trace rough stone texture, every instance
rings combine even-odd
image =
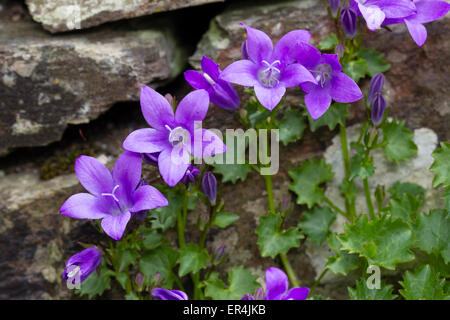
[[[438,142],[436,133],[430,129],[426,128],[414,129],[414,141],[418,148],[417,155],[410,161],[397,164],[386,159],[382,149],[378,149],[371,153],[376,167],[375,173],[369,180],[369,188],[373,196],[376,185],[384,185],[387,190],[398,181],[414,183],[423,187],[426,191],[424,204],[420,212],[427,212],[431,209],[436,208],[444,208],[445,204],[442,198],[442,190],[432,189],[432,182],[434,175],[429,169],[433,162],[432,153],[436,148]],[[324,155],[326,162],[332,165],[335,175],[333,180],[327,184],[326,196],[334,202],[338,207],[345,208],[345,199],[340,195],[339,186],[345,175],[342,159],[342,153],[340,137],[337,134],[332,141],[332,145],[328,147]],[[317,276],[321,274],[325,266],[327,257],[333,255],[327,243],[320,246],[311,242],[307,242],[307,247],[306,251],[311,260]],[[361,179],[355,179],[355,183],[358,189],[356,197],[356,207],[361,212],[367,213],[368,210]],[[347,129],[349,143],[357,141],[360,131],[359,125],[355,125]],[[344,231],[344,226],[346,219],[339,215],[331,228],[335,232],[340,233]],[[344,281],[343,277],[339,277],[329,272],[323,280],[323,283],[337,281]]]
[[[184,66],[186,53],[171,26],[170,19],[164,27],[158,23],[147,23],[143,21],[123,24],[119,27],[103,27],[83,33],[52,36],[40,29],[39,25],[25,17],[16,21],[5,13],[0,19],[0,100],[0,154],[6,153],[10,148],[36,146],[44,145],[60,139],[67,124],[78,124],[87,122],[107,110],[115,102],[138,100],[140,87],[145,84],[155,87],[166,83],[180,72]]]
[[[160,12],[169,11],[182,8],[223,1],[225,0],[158,0],[154,1],[142,0],[25,0],[30,12],[34,20],[42,24],[45,29],[53,33],[87,28],[105,23],[111,21],[142,16]]]

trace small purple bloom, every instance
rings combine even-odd
[[[436,20],[442,17],[447,14],[450,9],[450,4],[444,1],[426,0],[421,0],[419,1],[415,0],[414,3],[418,12],[407,17],[394,19],[385,19],[383,25],[395,24],[400,23],[405,23],[411,36],[418,46],[422,46],[425,42],[427,37],[427,33],[426,28],[422,25]]]
[[[200,72],[193,70],[189,70],[184,73],[185,79],[190,85],[196,89],[204,89],[209,93],[210,101],[218,106],[227,110],[234,110],[239,108],[240,100],[237,93],[230,83],[219,78],[222,71],[220,70],[218,65],[214,61],[204,55],[201,62],[202,72]]]
[[[303,65],[314,74],[317,84],[309,82],[305,82],[301,84],[302,89],[307,93],[305,96],[305,104],[312,118],[315,120],[322,116],[330,106],[332,100],[342,103],[348,103],[357,101],[363,98],[362,92],[356,83],[348,76],[342,72],[342,68],[339,62],[336,54],[321,54],[320,51],[311,45],[304,43],[298,46],[297,57],[297,62]]]
[[[417,12],[416,5],[415,7],[413,0],[352,0],[351,5],[358,13],[362,15],[365,20],[368,27],[371,31],[378,29],[383,23],[385,19],[392,18],[402,18],[410,16]]]
[[[383,118],[386,107],[386,103],[385,99],[381,93],[382,92],[377,92],[375,96],[372,104],[371,119],[374,125],[379,125],[381,122]]]
[[[368,104],[371,105],[377,93],[381,92],[384,85],[385,79],[384,75],[382,73],[378,73],[372,78],[369,89],[368,98]]]
[[[265,274],[266,288],[266,292],[265,297],[262,288],[255,290],[254,296],[247,294],[242,297],[241,300],[260,300],[264,295],[264,300],[305,300],[309,293],[309,288],[305,287],[296,287],[289,289],[289,281],[287,276],[282,270],[272,267],[267,269]]]
[[[358,17],[357,13],[354,9],[349,6],[347,6],[341,10],[341,23],[347,36],[352,39],[356,34],[357,30],[357,21]]]
[[[209,97],[206,90],[197,90],[190,93],[181,100],[174,115],[172,107],[164,97],[151,88],[144,86],[141,90],[140,100],[143,115],[147,122],[152,128],[139,129],[131,133],[124,141],[123,148],[129,151],[141,153],[158,153],[158,165],[161,176],[168,185],[173,187],[183,178],[190,164],[190,155],[197,157],[210,157],[216,154],[225,152],[226,148],[221,139],[212,131],[197,127],[206,116],[209,104]]]
[[[188,298],[187,294],[182,291],[178,290],[171,290],[160,288],[154,288],[152,291],[152,295],[155,299],[160,300],[188,300]]]
[[[85,156],[81,156],[76,160],[75,167],[76,174],[80,182],[89,193],[79,193],[71,196],[63,205],[60,210],[61,215],[79,219],[102,219],[101,225],[106,234],[116,240],[120,240],[125,230],[126,226],[132,215],[141,211],[169,205],[167,199],[156,189],[149,185],[138,186],[141,180],[141,156],[136,153],[125,151],[118,159],[115,165],[112,173],[99,161],[93,157]]]
[[[288,88],[297,86],[302,82],[310,81],[316,84],[316,81],[310,72],[300,65],[294,62],[293,55],[298,44],[309,41],[311,36],[309,32],[304,30],[295,30],[288,33],[280,39],[274,47],[272,42],[266,33],[243,24],[247,30],[246,51],[249,57],[242,60],[237,61],[225,68],[220,77],[220,78],[233,83],[254,88],[256,96],[261,104],[267,109],[272,110],[277,106]]]
[[[329,7],[331,12],[334,17],[336,17],[337,14],[340,6],[340,0],[329,0]]]
[[[212,205],[215,205],[217,196],[217,181],[213,173],[208,171],[203,176],[202,183],[202,187],[205,195],[209,200]]]
[[[181,181],[182,183],[186,185],[191,184],[195,182],[195,178],[200,174],[200,172],[198,168],[192,165],[189,165],[188,169],[187,169],[185,174]]]
[[[74,255],[68,259],[65,265],[66,266],[62,276],[66,281],[71,281],[72,284],[81,283],[97,268],[101,261],[102,256],[102,252],[97,247],[93,246],[82,251]]]

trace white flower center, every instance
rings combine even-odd
[[[281,64],[280,60],[276,60],[269,64],[266,60],[262,60],[262,64],[263,63],[265,67],[259,70],[258,75],[258,79],[265,87],[272,88],[278,85],[281,71],[275,66]]]
[[[176,127],[172,129],[167,125],[164,126],[170,131],[169,137],[169,141],[173,147],[181,143],[186,144],[189,140],[189,133],[187,130],[180,126]]]

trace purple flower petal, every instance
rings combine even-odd
[[[245,294],[245,296],[244,294],[240,300],[255,300],[255,298],[250,294]]]
[[[200,72],[193,70],[187,70],[184,74],[185,79],[193,88],[198,89],[207,89],[211,86],[205,78],[203,74]]]
[[[73,195],[67,199],[60,209],[60,213],[65,216],[78,219],[99,219],[103,218],[108,215],[107,211],[104,211],[99,203],[99,199],[90,194],[86,193],[80,193]]]
[[[82,282],[97,268],[101,261],[102,256],[102,252],[96,247],[95,246],[85,249],[78,253],[70,257],[67,261],[65,265],[66,267],[63,273],[62,277],[66,280],[70,280],[73,284]],[[79,268],[78,275],[74,268]]]
[[[188,300],[188,296],[183,291],[177,290],[171,290],[160,288],[154,288],[152,291],[152,295],[155,299],[162,300]]]
[[[159,207],[167,206],[168,202],[164,195],[155,188],[149,185],[145,185],[138,188],[134,194],[134,204],[130,212],[138,212],[144,210],[150,210]]]
[[[208,92],[210,97],[210,101],[218,106],[227,110],[235,110],[239,108],[240,102],[239,96],[231,84],[224,80],[219,79],[216,84],[212,85]]]
[[[189,155],[184,148],[181,150],[177,150],[173,151],[173,149],[166,149],[161,152],[158,158],[158,165],[160,173],[164,181],[171,187],[175,186],[183,177],[189,165]],[[179,151],[182,151],[182,155],[180,157]]]
[[[182,99],[178,106],[176,111],[175,118],[176,122],[181,125],[187,129],[192,133],[194,129],[194,121],[202,121],[205,117],[207,113],[209,106],[209,96],[207,91],[201,89],[191,92]]]
[[[323,88],[317,85],[311,84],[311,87],[314,86],[305,96],[305,103],[306,107],[310,114],[313,119],[315,120],[321,117],[327,110],[331,104],[330,88],[328,87]]]
[[[263,106],[269,110],[273,110],[278,104],[281,100],[283,96],[286,91],[286,89],[284,86],[280,86],[272,88],[267,88],[260,85],[258,85],[254,87],[256,97],[257,97],[259,101]]]
[[[288,290],[289,284],[288,278],[286,274],[281,270],[275,267],[267,268],[265,275],[266,287],[266,293],[265,300],[280,300],[283,294]]]
[[[140,99],[141,107],[143,115],[148,124],[152,127],[156,129],[161,129],[167,124],[172,127],[174,119],[173,109],[167,100],[160,94],[150,87],[145,86],[141,88]]]
[[[165,148],[169,146],[168,136],[170,132],[165,128],[161,130],[157,130],[152,128],[145,128],[143,129],[139,129],[134,131],[130,134],[128,136],[123,143],[123,148],[129,151],[143,153],[152,153],[159,152]]]
[[[303,82],[312,82],[316,84],[317,82],[313,75],[303,66],[299,64],[291,64],[286,67],[283,71],[280,81],[286,88],[297,86]]]
[[[211,59],[209,57],[203,56],[202,59],[201,63],[201,67],[204,73],[208,74],[214,81],[217,81],[221,72],[219,66]]]
[[[366,22],[369,29],[369,30],[373,31],[379,28],[385,19],[386,16],[384,12],[377,6],[374,5],[372,6],[361,5],[359,2],[358,7]]]
[[[283,297],[282,300],[305,300],[307,297],[309,293],[310,289],[306,287],[303,287],[299,288],[293,288],[288,291]]]
[[[327,64],[330,65],[333,72],[341,72],[342,70],[342,68],[338,58],[338,55],[336,54],[323,54],[322,57],[322,62]]]
[[[409,19],[404,19],[405,23],[411,36],[418,46],[420,47],[426,42],[427,36],[427,31],[425,27],[422,25],[423,24],[410,22]]]
[[[415,3],[417,10],[417,14],[407,18],[408,21],[412,23],[418,23],[422,24],[434,21],[442,17],[447,14],[450,9],[450,4],[444,1],[435,1],[429,0],[427,1],[419,1]]]
[[[302,43],[297,46],[297,62],[304,66],[308,69],[312,70],[313,69],[320,63],[321,57],[321,53],[318,49],[311,45],[306,43]]]
[[[302,30],[293,30],[284,35],[276,44],[274,48],[273,59],[275,60],[279,60],[287,64],[293,63],[295,61],[296,57],[295,57],[298,45],[303,42],[304,43],[308,43],[311,37],[310,31]]]
[[[343,73],[334,74],[331,80],[331,87],[330,94],[332,99],[338,102],[343,103],[355,102],[363,98],[363,94],[358,86],[350,77]]]
[[[219,78],[229,82],[235,83],[240,85],[252,87],[259,84],[257,77],[258,69],[258,65],[249,60],[240,60],[233,63],[224,69]]]
[[[115,216],[111,215],[106,217],[102,219],[101,225],[106,234],[112,238],[117,241],[121,239],[128,223],[131,217],[130,211],[126,211],[126,212],[120,215]]]
[[[113,171],[113,176],[117,184],[119,184],[119,188],[117,190],[117,194],[119,199],[123,199],[127,207],[131,206],[133,201],[133,194],[141,180],[142,162],[141,154],[132,152],[126,151],[118,158],[115,164]]]
[[[247,51],[250,59],[255,63],[260,63],[260,61],[270,59],[272,54],[273,49],[273,45],[272,41],[267,34],[262,31],[252,28],[244,24],[242,24],[247,30]]]
[[[197,129],[194,133],[194,139],[192,139],[191,154],[199,158],[210,157],[214,155],[226,152],[226,147],[222,140],[216,135],[213,131],[205,129]]]
[[[104,192],[110,192],[114,186],[112,176],[109,170],[98,160],[92,157],[88,156],[80,156],[75,163],[75,171],[78,179],[85,189],[91,193],[91,194],[99,196]]]
[[[381,9],[387,18],[397,18],[406,17],[416,13],[416,7],[413,1],[409,0],[367,0],[364,4],[364,6],[369,7],[377,6]],[[358,2],[362,2],[361,0]]]

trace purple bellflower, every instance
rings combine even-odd
[[[288,33],[278,41],[274,48],[272,42],[266,33],[243,24],[247,30],[246,50],[244,49],[248,58],[234,62],[223,70],[220,78],[233,83],[254,88],[256,96],[261,104],[269,110],[273,110],[279,103],[288,88],[297,86],[302,82],[310,81],[316,83],[315,79],[309,71],[301,65],[294,62],[292,57],[296,47],[300,43],[309,41],[311,36],[309,32],[304,30],[295,30]]]
[[[149,185],[139,186],[141,177],[141,155],[130,152],[124,152],[118,159],[115,165],[112,173],[99,161],[93,157],[85,156],[81,156],[76,160],[75,167],[76,174],[80,182],[89,193],[79,193],[71,196],[63,205],[60,210],[61,215],[79,219],[102,219],[101,224],[103,230],[112,238],[116,240],[120,240],[125,230],[126,226],[132,215],[144,210],[148,210],[168,205],[167,199],[156,189]]]
[[[67,281],[69,281],[73,284],[81,283],[97,268],[101,261],[102,256],[102,252],[96,247],[94,246],[89,248],[85,249],[69,258],[66,262],[64,271],[62,277]]]
[[[160,288],[154,288],[152,291],[152,295],[155,299],[160,300],[188,300],[188,298],[187,294],[182,291],[178,290],[171,290]]]
[[[365,20],[369,30],[373,31],[377,29],[381,26],[385,19],[398,18],[403,18],[415,14],[417,11],[413,1],[411,0],[352,0],[351,5],[355,10],[362,15]]]
[[[297,57],[297,62],[303,65],[314,74],[317,84],[309,82],[305,82],[301,84],[302,89],[307,93],[305,96],[305,104],[312,118],[315,120],[322,116],[330,106],[332,100],[342,103],[348,103],[357,101],[364,97],[357,84],[348,76],[342,72],[342,68],[336,54],[321,54],[319,50],[305,42],[298,46]]]
[[[444,1],[426,0],[421,0],[419,1],[415,0],[414,3],[418,12],[407,17],[394,19],[386,19],[383,24],[386,25],[392,24],[405,23],[411,36],[416,43],[420,47],[425,43],[427,36],[427,31],[423,24],[434,21],[438,19],[447,14],[450,9],[450,4]]]
[[[158,163],[159,171],[164,181],[171,187],[175,186],[184,176],[190,164],[190,155],[197,157],[209,157],[226,151],[226,147],[220,138],[214,132],[194,126],[205,118],[209,105],[209,95],[204,89],[194,91],[185,96],[178,105],[175,115],[171,106],[164,97],[151,88],[144,86],[141,90],[140,100],[143,116],[151,128],[140,129],[133,132],[125,139],[123,146],[125,150],[142,153],[158,153]]]
[[[267,269],[265,274],[266,288],[266,292],[265,297],[263,294],[262,288],[259,288],[255,291],[254,296],[247,294],[242,297],[241,300],[258,300],[262,298],[262,296],[264,300],[305,300],[310,292],[309,288],[305,287],[296,287],[289,290],[289,281],[287,276],[282,270],[272,267]]]
[[[186,80],[190,85],[196,89],[204,89],[208,92],[211,102],[224,109],[229,110],[234,110],[239,108],[240,100],[237,93],[230,83],[219,78],[221,71],[216,63],[204,55],[201,62],[202,72],[191,70],[186,71],[184,74]]]

